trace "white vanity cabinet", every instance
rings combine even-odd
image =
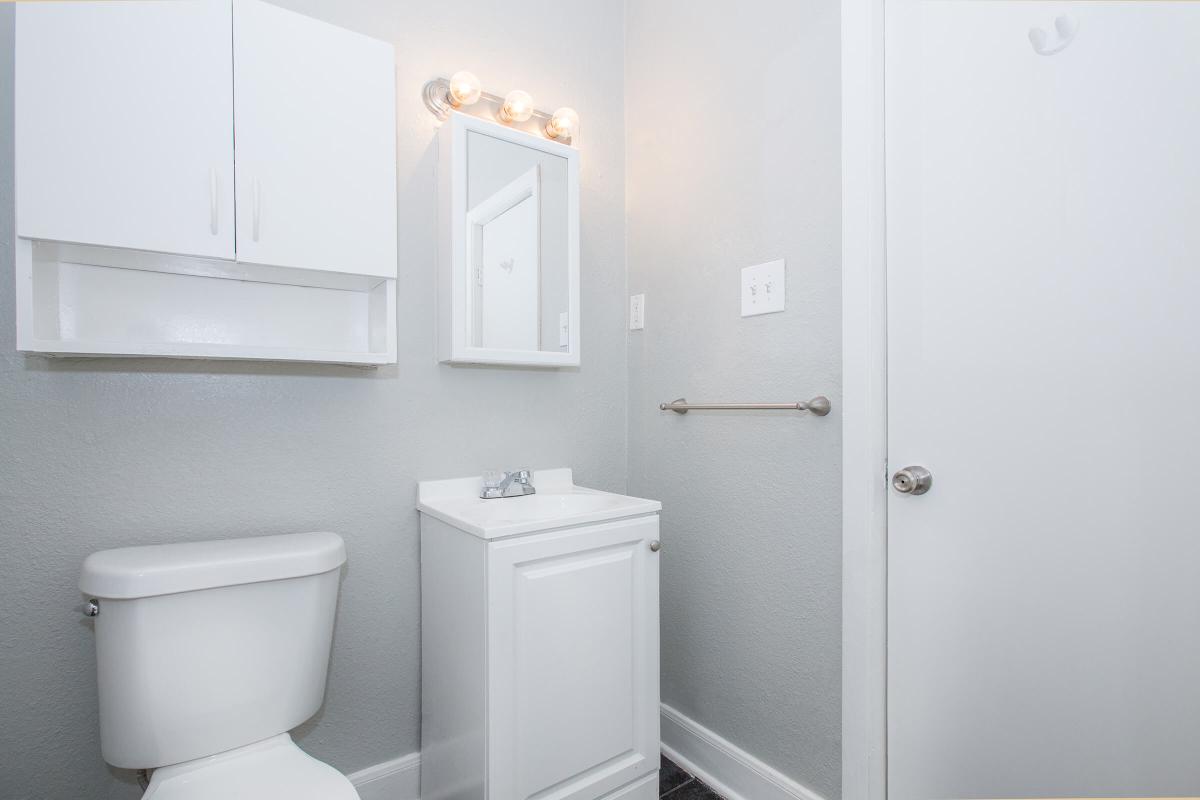
[[[656,799],[659,761],[659,502],[573,487],[570,469],[534,472],[537,495],[480,501],[478,479],[421,483],[422,661],[422,800],[527,800]]]
[[[319,361],[360,364],[394,363],[396,250],[395,69],[392,45],[256,0],[120,0],[116,2],[20,2],[15,14],[16,309],[19,350],[62,355],[126,355]]]

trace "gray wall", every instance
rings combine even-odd
[[[417,478],[474,474],[487,467],[573,465],[585,484],[651,496],[664,501],[663,700],[830,799],[838,796],[840,638],[837,1],[712,4],[701,13],[684,0],[641,0],[628,4],[523,0],[420,4],[373,0],[287,0],[284,5],[396,43],[399,81],[400,365],[375,371],[299,365],[26,358],[14,352],[12,324],[12,8],[0,8],[0,321],[0,449],[0,603],[0,798],[132,798],[139,795],[128,774],[107,769],[99,756],[91,627],[72,612],[79,563],[91,551],[121,545],[325,528],[342,532],[349,548],[326,706],[299,738],[307,749],[346,772],[418,749]],[[448,368],[433,364],[434,126],[418,97],[425,78],[471,68],[492,92],[525,87],[544,109],[570,103],[581,112],[584,367],[560,371]],[[803,398],[818,391],[833,397],[835,413],[824,420],[789,414],[661,414],[655,404],[685,393],[693,400]],[[737,299],[739,267],[779,257],[788,258],[788,312],[742,320]],[[625,340],[626,257],[631,291],[647,293],[649,325]]]
[[[12,7],[0,9],[0,441],[0,798],[134,798],[139,794],[128,774],[107,770],[99,754],[92,633],[71,607],[81,601],[75,587],[80,563],[88,552],[121,545],[322,529],[342,532],[349,549],[326,706],[301,735],[302,746],[346,772],[418,749],[418,552],[415,480],[470,474],[489,467],[572,465],[582,483],[617,491],[625,489],[626,352],[625,347],[623,36],[621,4],[532,0],[415,3],[390,0],[292,0],[284,5],[396,43],[398,67],[399,262],[399,366],[370,371],[327,366],[28,358],[14,352],[12,236]],[[473,69],[492,92],[525,87],[543,109],[572,104],[582,115],[583,368],[558,371],[450,368],[434,364],[434,122],[419,99],[423,80],[461,68]]]
[[[663,500],[663,701],[829,799],[840,795],[840,332],[839,9],[837,0],[764,0],[706,4],[701,12],[689,0],[638,0],[627,7],[628,247],[630,293],[646,293],[646,330],[630,334],[629,491]],[[698,412],[683,417],[656,410],[657,403],[683,395],[695,401],[805,399],[818,392],[830,395],[836,411],[824,420],[788,412]],[[786,313],[741,319],[739,268],[786,257],[788,290]]]

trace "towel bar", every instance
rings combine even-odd
[[[818,416],[825,416],[831,411],[831,404],[828,398],[824,396],[817,396],[806,402],[778,403],[726,403],[696,404],[688,403],[685,398],[679,398],[668,403],[663,403],[659,405],[660,410],[670,410],[682,415],[691,410],[782,410],[807,411]]]

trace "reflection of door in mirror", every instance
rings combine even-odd
[[[567,345],[560,344],[559,323],[569,310],[569,230],[566,159],[558,155],[473,131],[467,133],[467,245],[470,274],[466,300],[471,324],[469,342],[473,347],[519,351],[566,351]]]
[[[472,283],[470,304],[473,318],[473,345],[497,349],[538,350],[540,338],[540,225],[539,202],[540,170],[534,167],[474,207],[468,214],[468,230],[472,240],[471,253]]]

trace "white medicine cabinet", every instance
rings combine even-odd
[[[19,350],[64,355],[142,355],[384,364],[396,361],[396,240],[395,63],[392,45],[255,0],[125,0],[117,2],[49,2],[17,4],[15,61],[17,326]]]
[[[455,364],[494,364],[554,367],[580,365],[580,283],[579,152],[574,147],[454,111],[439,131],[439,360]]]

